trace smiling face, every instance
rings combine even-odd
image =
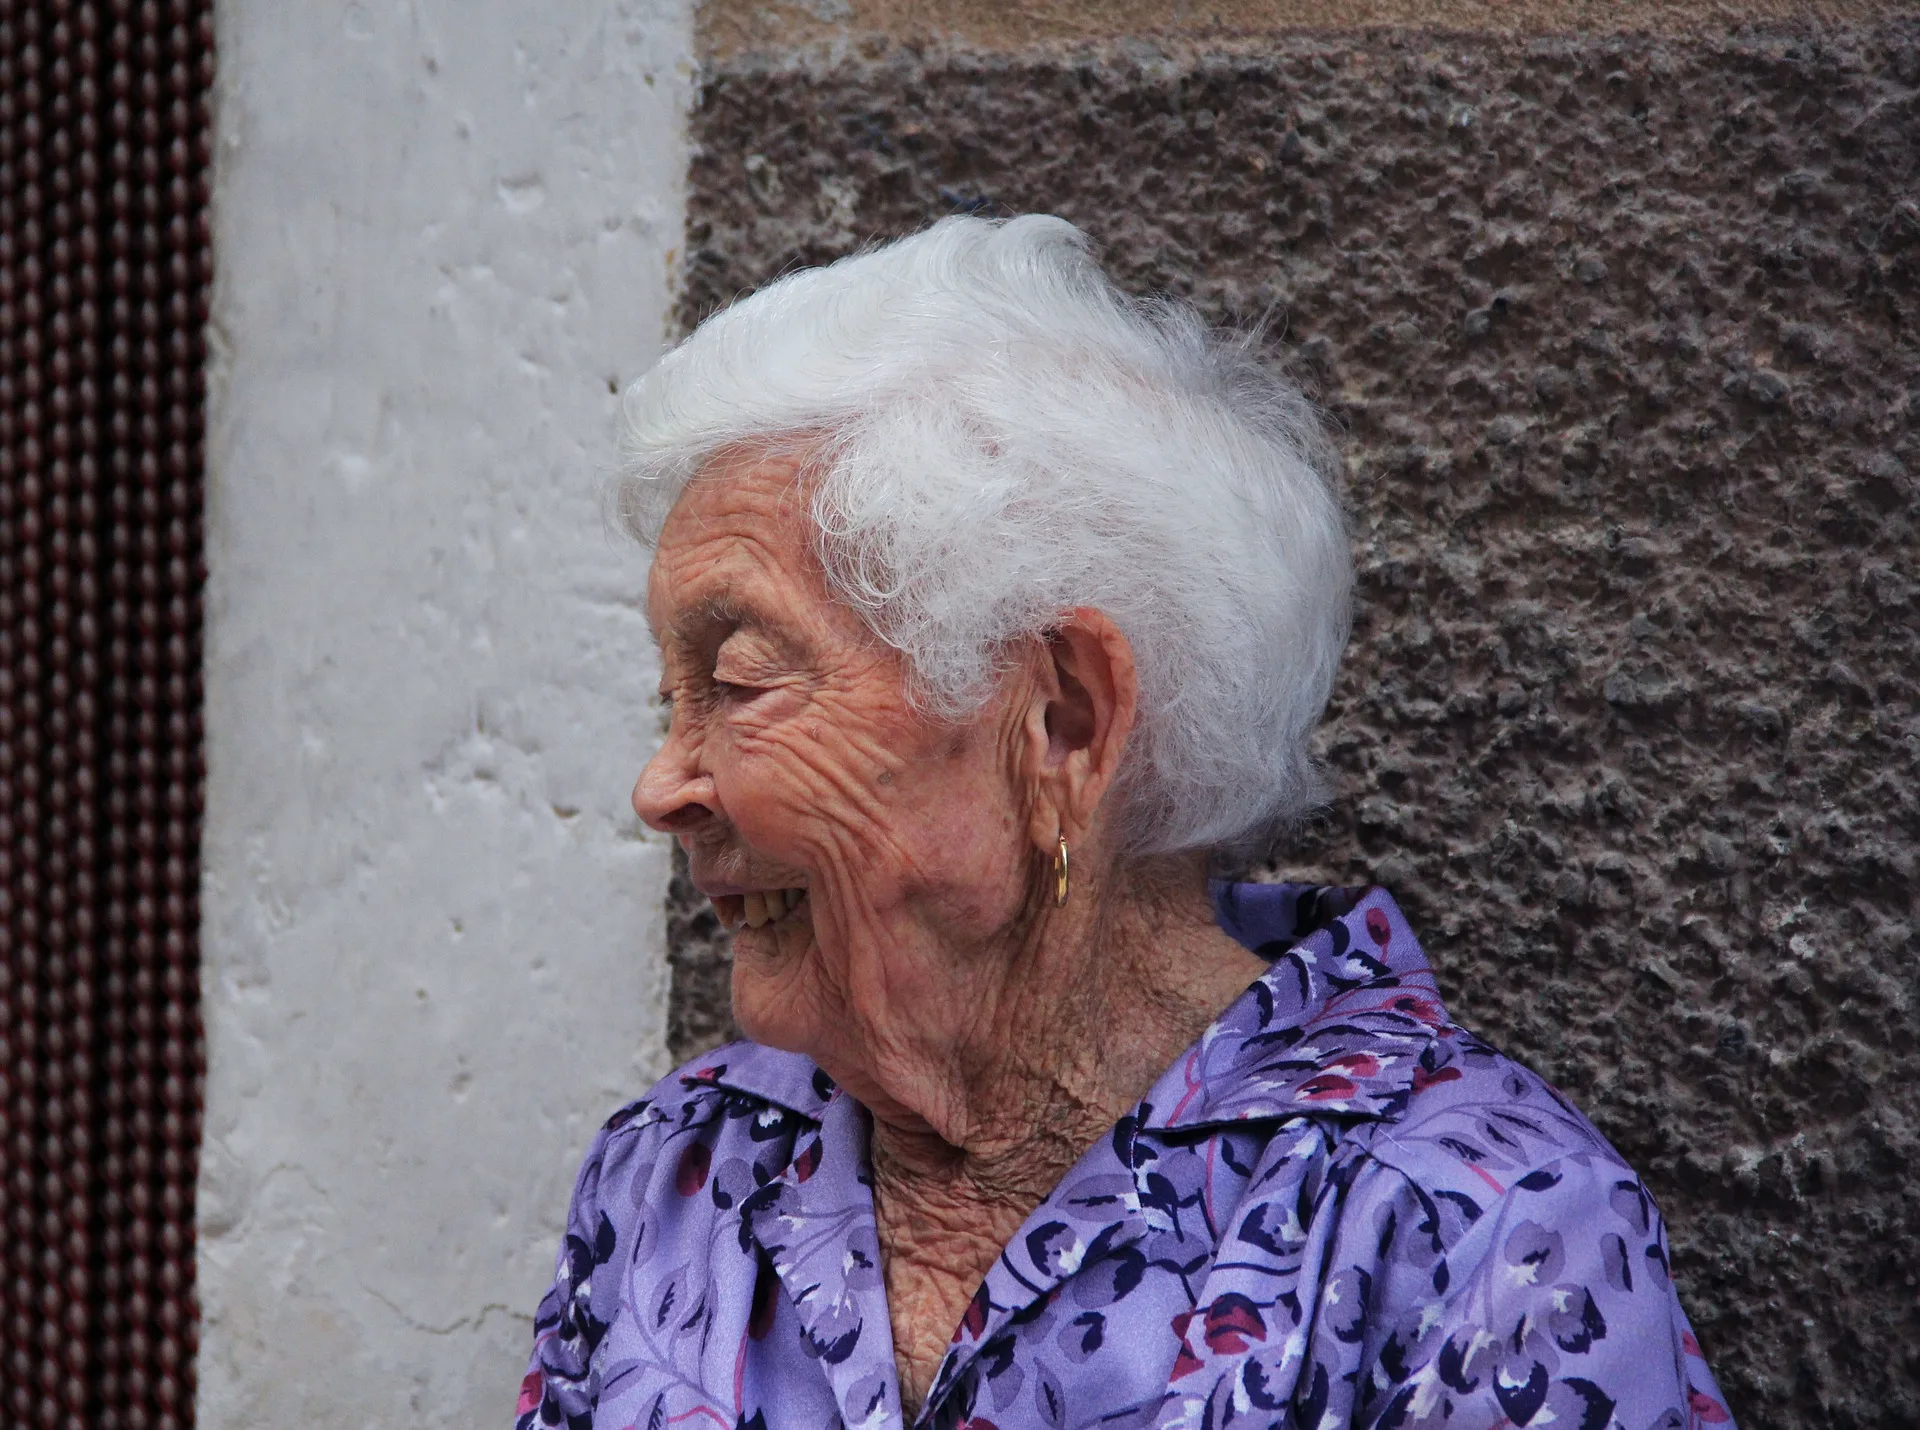
[[[953,1041],[956,1022],[979,1015],[967,994],[1030,916],[1044,882],[1034,847],[1034,759],[1048,738],[1035,724],[1032,684],[1019,667],[982,711],[957,726],[929,718],[908,701],[904,657],[874,637],[856,613],[834,599],[811,548],[801,464],[792,457],[743,456],[713,462],[682,495],[661,532],[648,585],[648,613],[663,653],[662,695],[672,702],[668,738],[635,785],[634,808],[649,825],[681,839],[693,879],[734,933],[733,1007],[743,1030],[763,1043],[809,1054],[869,1106],[886,1095],[864,1072],[878,1060]]]

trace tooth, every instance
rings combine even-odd
[[[786,908],[789,912],[797,906],[803,896],[802,890],[795,888],[789,888],[783,891]]]
[[[764,895],[758,892],[745,894],[743,902],[745,920],[748,927],[758,929],[769,920]]]

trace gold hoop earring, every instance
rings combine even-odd
[[[1069,859],[1067,842],[1063,833],[1059,837],[1053,865],[1055,884],[1054,903],[1056,908],[1066,906],[1069,894]]]

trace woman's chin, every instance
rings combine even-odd
[[[791,918],[771,927],[737,929],[733,938],[731,1001],[734,1021],[746,1037],[764,1045],[791,1051],[806,1051],[810,1044],[811,1012],[820,1003],[804,985],[808,979],[814,942],[810,925]]]
[[[732,1005],[733,1020],[744,1038],[766,1047],[811,1055],[816,1042],[814,1023],[806,1014],[811,1004],[806,1000],[741,985],[739,969],[736,963]]]

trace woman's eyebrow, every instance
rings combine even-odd
[[[811,646],[779,618],[758,605],[729,591],[696,601],[667,624],[663,638],[685,652],[718,645],[735,632],[746,630],[772,647],[784,659],[800,663],[811,656]]]
[[[696,602],[669,621],[663,633],[665,639],[682,646],[698,644],[712,638],[714,630],[756,624],[751,614],[730,594],[719,594]]]

